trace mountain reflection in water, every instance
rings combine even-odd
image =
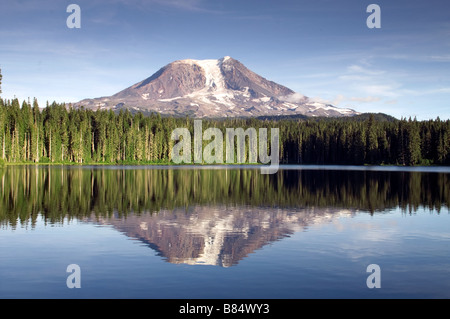
[[[98,220],[99,223],[111,225],[129,237],[137,239],[155,250],[170,263],[175,263],[213,265],[227,267],[235,265],[249,254],[266,245],[304,229],[310,225],[326,222],[338,217],[354,215],[349,210],[318,209],[310,208],[301,210],[251,207],[240,206],[236,207],[218,206],[195,206],[188,209],[162,210],[156,214],[130,215],[125,218],[111,218]]]
[[[137,238],[154,249],[170,263],[204,264],[228,267],[236,264],[246,256],[265,245],[315,224],[344,215],[351,215],[358,211],[372,214],[385,212],[399,207],[406,212],[412,212],[423,206],[436,211],[449,207],[450,191],[450,174],[437,172],[357,170],[327,169],[281,169],[275,175],[262,175],[258,168],[231,168],[217,169],[130,167],[73,167],[19,166],[0,169],[0,226],[14,228],[19,224],[34,224],[39,216],[51,225],[75,219],[111,225],[131,238]]]

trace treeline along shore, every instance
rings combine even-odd
[[[413,213],[422,208],[439,213],[447,213],[450,206],[450,174],[442,174],[419,172],[391,171],[303,170],[281,170],[276,174],[263,175],[257,168],[247,169],[148,169],[144,168],[128,169],[124,167],[111,169],[94,166],[70,166],[60,167],[41,165],[26,166],[22,165],[0,169],[0,226],[25,224],[31,221],[33,225],[40,216],[49,223],[58,223],[77,218],[124,217],[130,214],[151,214],[166,210],[180,209],[188,212],[200,207],[228,206],[233,207],[275,207],[274,215],[278,208],[300,210],[321,210],[329,208],[375,213],[380,212],[388,212],[399,207],[403,213]]]
[[[0,164],[21,163],[132,164],[171,163],[171,150],[177,142],[170,138],[174,129],[185,127],[192,133],[194,129],[194,119],[186,117],[166,117],[155,114],[148,115],[122,110],[118,114],[112,111],[100,110],[95,111],[82,108],[73,108],[63,103],[47,103],[46,108],[40,108],[36,99],[20,103],[18,99],[6,100],[0,99]],[[246,118],[220,119],[202,119],[203,130],[212,127],[217,127],[225,133],[226,128],[255,128],[257,132],[259,128],[279,128],[279,158],[281,164],[409,165],[450,165],[450,120],[441,120],[437,118],[433,120],[421,121],[414,119],[396,119],[372,115],[349,118],[250,119]],[[203,140],[204,145],[208,145],[211,141]]]

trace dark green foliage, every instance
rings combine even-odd
[[[186,117],[163,117],[155,113],[145,116],[141,113],[132,114],[128,111],[121,111],[117,115],[111,111],[75,109],[64,104],[52,103],[40,111],[37,101],[19,103],[18,99],[8,100],[0,100],[0,158],[6,163],[92,163],[171,163],[170,153],[175,141],[171,141],[171,132],[176,128],[187,127],[193,136],[194,120]],[[280,128],[280,163],[289,164],[416,165],[450,165],[450,120],[442,121],[438,118],[436,120],[420,121],[411,118],[398,120],[378,114],[368,114],[350,118],[272,119],[237,118],[229,119],[203,119],[203,132],[209,127],[217,127],[224,133],[227,128],[255,128],[258,133],[258,128]],[[203,146],[207,145],[210,141],[204,141]]]
[[[214,205],[290,208],[301,209],[309,207],[316,209],[333,207],[372,212],[387,211],[398,207],[405,212],[417,211],[421,206],[438,211],[447,211],[450,204],[450,174],[444,174],[395,171],[391,172],[336,170],[281,170],[275,175],[262,175],[259,169],[150,169],[137,167],[133,169],[122,168],[112,169],[104,169],[96,167],[82,167],[64,168],[44,166],[39,168],[23,166],[0,169],[0,178],[3,187],[0,193],[0,225],[34,224],[40,215],[47,222],[56,223],[72,219],[124,216],[129,214],[154,213],[160,210]]]

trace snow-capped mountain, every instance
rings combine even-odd
[[[227,56],[221,59],[201,60],[186,59],[173,62],[165,66],[148,78],[109,97],[82,100],[74,105],[94,109],[109,109],[118,110],[126,108],[136,111],[151,112],[173,115],[189,115],[195,117],[245,117],[291,115],[300,114],[308,116],[352,116],[360,113],[350,109],[338,108],[328,104],[321,103],[295,92],[288,88],[266,79],[248,69],[240,62]]]

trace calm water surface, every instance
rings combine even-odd
[[[275,175],[262,175],[256,167],[68,167],[25,166],[0,168],[0,298],[296,298],[450,298],[450,168],[343,167],[294,166],[282,167]],[[81,269],[81,288],[68,289],[66,267],[76,263]],[[369,264],[378,264],[381,270],[381,288],[369,289],[366,284]]]

